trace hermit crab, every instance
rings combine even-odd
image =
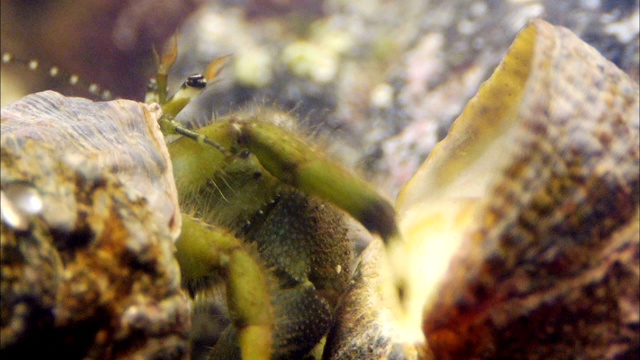
[[[230,324],[217,340],[209,355],[215,358],[263,359],[302,357],[311,351],[329,331],[335,307],[349,281],[353,257],[343,211],[386,240],[397,235],[393,208],[374,188],[295,136],[290,114],[264,109],[236,112],[191,130],[174,119],[187,103],[207,85],[204,76],[191,76],[170,99],[166,93],[167,72],[176,57],[175,42],[162,53],[157,76],[148,93],[149,105],[125,100],[95,103],[85,99],[64,97],[51,91],[32,95],[2,109],[2,183],[3,289],[11,295],[3,298],[3,348],[9,354],[37,354],[44,349],[30,349],[27,344],[52,329],[78,346],[68,354],[95,357],[143,355],[147,357],[181,357],[187,355],[188,305],[179,288],[179,282],[197,302],[206,302],[222,287]],[[207,73],[214,78],[223,60],[214,61]],[[48,315],[31,329],[31,317]],[[170,252],[175,240],[178,268]],[[49,279],[28,278],[32,271]],[[165,145],[165,136],[179,135]],[[50,340],[54,351],[64,351]],[[44,263],[48,272],[36,270]],[[76,316],[79,311],[89,312],[86,316]]]

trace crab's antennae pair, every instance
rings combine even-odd
[[[207,86],[215,82],[223,67],[228,63],[230,56],[228,55],[213,60],[208,66],[204,75],[199,74],[195,74],[188,77],[177,92],[163,103],[162,98],[167,99],[166,78],[164,74],[158,74],[155,84],[150,84],[150,91],[157,91],[157,100],[162,106],[164,114],[174,117],[193,99],[205,90]],[[161,63],[158,68],[165,72],[167,64]],[[162,57],[163,59],[168,58],[172,58],[167,55]]]
[[[207,67],[204,75],[197,74],[188,77],[179,90],[170,98],[168,96],[168,75],[169,71],[176,61],[178,53],[177,36],[173,35],[169,40],[162,50],[162,53],[158,54],[154,47],[154,52],[156,59],[158,69],[154,80],[151,81],[147,91],[147,100],[161,104],[165,113],[174,116],[192,99],[205,89],[207,83],[211,83],[217,78],[221,71],[230,59],[230,55],[228,55],[214,59]]]
[[[207,85],[213,82],[227,63],[231,55],[224,56],[213,60],[208,66],[205,72],[205,75],[197,74],[189,76],[175,94],[169,98],[167,87],[168,72],[175,62],[177,55],[177,39],[174,35],[164,48],[162,54],[156,54],[156,58],[158,63],[158,71],[155,78],[149,84],[146,97],[147,102],[152,101],[157,102],[162,106],[163,114],[162,118],[159,120],[162,131],[166,134],[176,134],[184,136],[200,143],[209,145],[215,148],[224,155],[228,155],[228,151],[221,145],[205,136],[188,129],[174,120],[175,116],[193,99],[203,92]]]
[[[162,104],[163,116],[159,121],[163,133],[168,134],[175,134],[182,135],[198,142],[212,146],[224,155],[228,155],[223,146],[201,134],[188,129],[181,124],[172,119],[194,98],[200,94],[206,88],[207,82],[204,76],[197,74],[188,77],[179,90],[171,98],[168,102]]]

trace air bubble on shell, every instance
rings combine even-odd
[[[25,216],[19,211],[14,203],[10,201],[3,190],[0,194],[0,208],[1,212],[2,220],[6,223],[11,227],[18,230],[26,230],[28,227],[28,222]]]
[[[0,207],[2,215],[2,219],[10,226],[18,230],[26,230],[28,227],[28,216],[42,213],[43,205],[42,198],[36,189],[30,185],[26,184],[12,184],[0,193],[1,195]]]
[[[14,203],[15,203],[19,210],[29,215],[41,213],[43,207],[43,203],[39,193],[34,187],[28,184],[15,184],[8,187],[5,193],[8,198]]]

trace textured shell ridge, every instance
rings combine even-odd
[[[177,194],[169,155],[157,122],[161,112],[158,107],[127,100],[118,100],[107,102],[95,102],[82,98],[65,97],[53,91],[46,91],[27,96],[19,102],[2,108],[3,144],[8,143],[11,137],[18,147],[25,139],[32,139],[54,145],[63,157],[80,157],[106,171],[114,172],[120,180],[138,194],[147,198],[153,208],[157,209],[160,222],[171,227],[172,235],[177,238],[180,226],[180,214],[177,202]]]

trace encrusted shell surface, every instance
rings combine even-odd
[[[187,299],[180,286],[180,274],[173,243],[179,218],[173,217],[178,205],[171,200],[171,190],[161,184],[173,186],[173,177],[163,178],[166,171],[171,171],[162,138],[152,122],[157,112],[143,104],[130,101],[95,103],[85,99],[67,98],[51,91],[29,96],[2,111],[1,165],[2,217],[1,263],[2,315],[0,349],[3,355],[15,358],[46,358],[53,354],[67,358],[186,358],[189,353],[190,314]],[[144,187],[134,187],[136,181],[144,182]],[[158,190],[158,197],[146,197]],[[172,211],[161,211],[168,204]]]
[[[371,266],[385,256],[369,248],[363,257],[354,284],[339,309],[338,325],[328,341],[336,349],[356,354],[366,351],[381,357],[395,355],[391,345],[403,340],[414,342],[422,356],[429,359],[477,359],[636,358],[640,350],[639,271],[639,99],[637,83],[566,29],[536,19],[523,29],[496,71],[468,104],[447,135],[400,194],[397,205],[404,241],[390,244],[390,257],[397,284],[406,284],[402,307],[383,305],[385,298],[380,282],[384,267]],[[390,309],[404,315],[391,322],[384,314]],[[372,323],[380,330],[371,336],[372,325],[357,326]],[[398,329],[390,334],[389,326]]]
[[[51,90],[30,95],[17,102],[2,108],[2,144],[19,151],[26,140],[31,139],[54,146],[58,157],[73,166],[91,168],[98,172],[112,172],[130,191],[132,196],[143,196],[154,211],[156,225],[168,227],[174,240],[179,235],[181,218],[171,163],[164,139],[157,122],[160,112],[159,107],[126,100],[119,100],[107,102],[95,102],[84,98],[66,97]],[[62,218],[70,215],[61,212],[46,204],[43,213],[50,224],[70,226],[74,219]]]

